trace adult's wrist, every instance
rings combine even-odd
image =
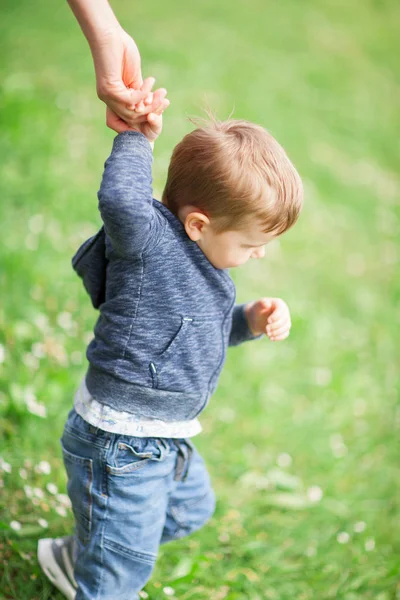
[[[122,29],[107,0],[67,0],[77,19],[82,30],[89,43],[90,47],[95,46],[103,39],[109,38],[112,33]]]
[[[121,27],[117,21],[115,24],[106,24],[100,27],[90,27],[90,28],[85,35],[88,41],[90,47],[93,55],[99,47],[100,48],[109,44],[113,39],[117,39],[121,37],[121,33],[125,33],[122,27]]]

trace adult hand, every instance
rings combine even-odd
[[[108,114],[114,119],[116,125],[120,120],[127,127],[134,127],[139,117],[134,111],[134,107],[146,98],[146,90],[141,89],[143,84],[139,51],[133,39],[123,30],[115,16],[107,0],[68,0],[75,15],[90,46],[95,68],[97,93],[100,99],[104,101],[108,108]],[[151,106],[147,102],[146,110],[149,114],[157,109],[158,92],[154,92],[155,101]]]
[[[122,28],[118,27],[103,33],[101,37],[97,38],[96,44],[91,46],[96,76],[96,87],[99,98],[105,102],[110,111],[129,126],[133,126],[137,121],[137,116],[133,111],[135,105],[145,98],[147,89],[141,89],[143,84],[141,69],[141,63],[139,51],[134,41]]]

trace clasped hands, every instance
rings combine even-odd
[[[152,91],[155,81],[154,77],[149,77],[144,80],[140,89],[136,94],[132,94],[132,102],[126,107],[130,112],[130,126],[107,106],[106,113],[106,123],[108,127],[119,133],[124,131],[135,130],[144,134],[151,144],[161,132],[162,126],[162,114],[171,102],[166,98],[167,90],[162,88]]]

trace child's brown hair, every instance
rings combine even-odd
[[[163,203],[177,216],[179,209],[186,205],[193,205],[205,213],[212,220],[216,231],[239,230],[255,219],[260,221],[265,231],[278,235],[290,228],[297,221],[303,202],[303,188],[301,180],[295,168],[278,142],[263,127],[244,120],[235,120],[219,121],[212,117],[207,123],[186,135],[174,149],[169,166],[168,176],[162,199]]]

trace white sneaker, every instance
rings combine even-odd
[[[73,572],[75,543],[73,535],[56,539],[49,538],[40,539],[38,543],[38,561],[44,573],[55,587],[64,594],[68,600],[74,600],[77,587]]]

